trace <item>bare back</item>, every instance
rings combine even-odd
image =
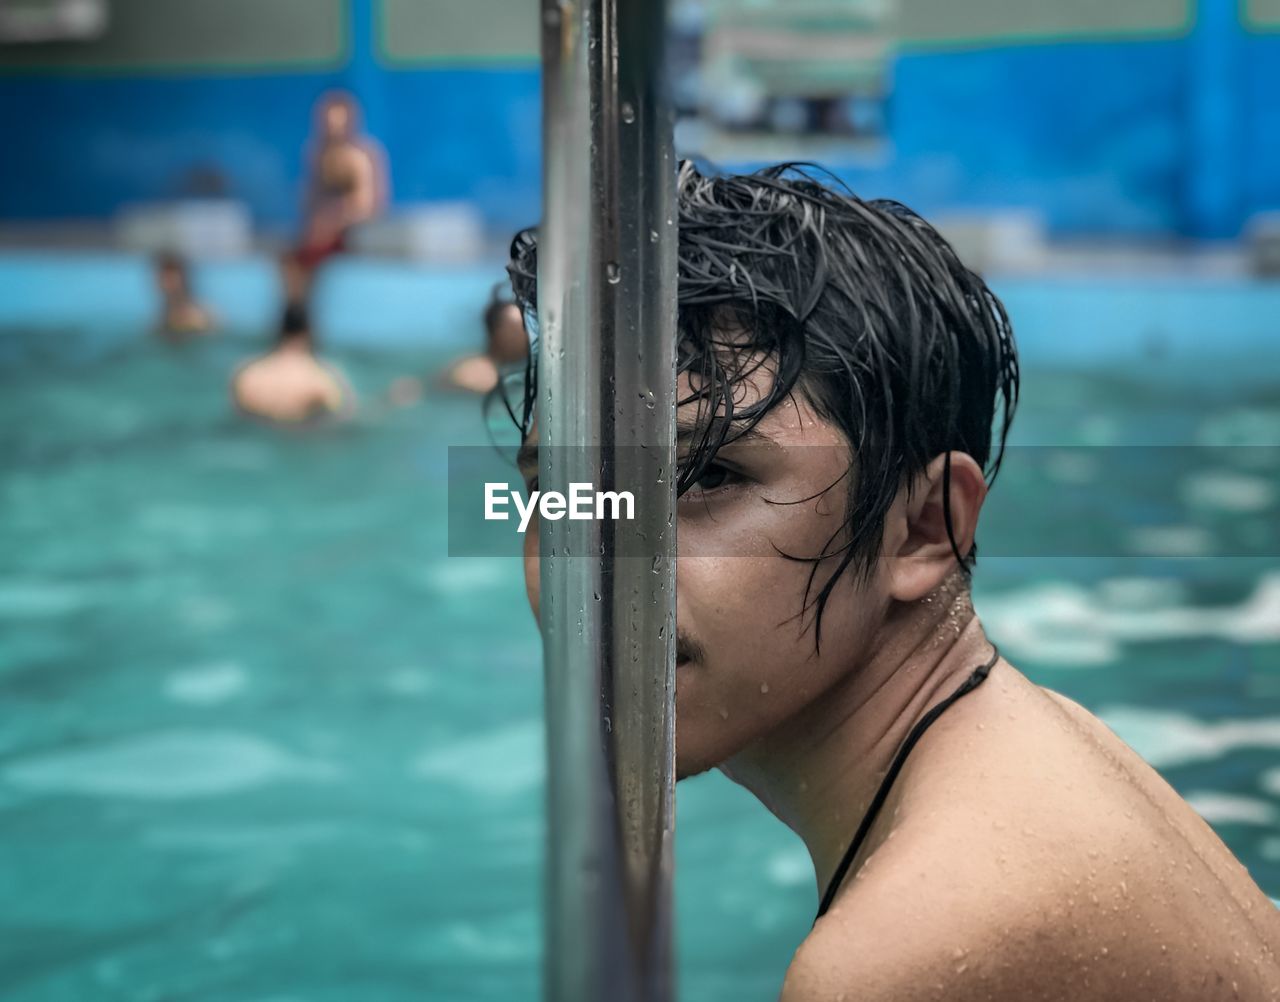
[[[327,416],[342,416],[350,413],[354,405],[354,396],[345,380],[337,370],[320,362],[308,353],[295,351],[276,351],[243,367],[234,378],[231,390],[237,406],[246,413],[277,422],[297,423]]]

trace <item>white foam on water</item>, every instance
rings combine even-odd
[[[769,856],[765,862],[765,873],[769,880],[777,886],[786,887],[800,886],[813,881],[813,867],[807,855],[800,851],[780,851]]]
[[[993,637],[1009,655],[1056,666],[1095,667],[1119,660],[1122,644],[1197,638],[1219,638],[1242,644],[1280,642],[1280,572],[1262,575],[1250,596],[1238,605],[1206,608],[1186,604],[1179,591],[1153,581],[1148,591],[1133,577],[1100,583],[1095,589],[1068,583],[1047,583],[979,599],[979,612]]]
[[[1045,469],[1050,478],[1061,483],[1077,485],[1095,482],[1100,474],[1101,465],[1095,456],[1078,451],[1050,452],[1045,461]]]
[[[1167,607],[1185,602],[1188,591],[1182,581],[1175,579],[1147,578],[1138,577],[1126,578],[1122,577],[1105,579],[1097,584],[1097,599],[1109,608],[1146,609]]]
[[[1207,556],[1213,551],[1213,537],[1207,530],[1199,526],[1176,525],[1145,526],[1132,529],[1126,534],[1134,550],[1143,555],[1178,558]]]
[[[1114,418],[1099,414],[1093,414],[1081,420],[1077,429],[1077,433],[1081,442],[1086,445],[1103,446],[1116,444],[1119,438],[1119,424]]]
[[[442,594],[458,594],[485,590],[508,582],[521,574],[521,567],[517,562],[507,558],[451,557],[430,567],[426,575],[426,584]]]
[[[34,793],[109,796],[154,800],[186,799],[224,795],[284,781],[327,781],[338,777],[339,769],[325,762],[304,759],[253,735],[224,731],[176,730],[105,742],[94,745],[17,759],[0,771],[0,782]]]
[[[393,694],[409,697],[416,697],[424,695],[436,689],[439,683],[424,670],[409,666],[405,666],[391,671],[384,679],[384,685]]]
[[[471,737],[425,752],[413,762],[412,771],[419,776],[444,781],[482,795],[507,796],[532,790],[543,782],[545,774],[544,728],[541,720],[516,724],[482,735]]]
[[[1196,438],[1198,444],[1216,446],[1269,446],[1280,445],[1280,411],[1258,408],[1245,408],[1212,417],[1197,429]],[[1268,450],[1258,450],[1259,455],[1263,454]]]
[[[1262,789],[1267,792],[1280,797],[1280,768],[1275,768],[1263,773],[1260,783]]]
[[[1273,484],[1262,478],[1224,470],[1205,470],[1184,478],[1181,488],[1185,501],[1192,506],[1231,513],[1246,514],[1263,511],[1275,504],[1276,492]]]
[[[448,925],[441,931],[439,947],[450,955],[450,960],[456,960],[457,955],[485,963],[535,960],[540,954],[540,945],[533,917],[522,912],[483,922],[458,922]]]
[[[1187,794],[1185,798],[1189,805],[1209,823],[1227,823],[1269,826],[1275,823],[1277,815],[1275,806],[1264,800],[1209,791],[1197,791]]]
[[[1149,710],[1137,707],[1117,706],[1101,710],[1098,716],[1152,766],[1159,768],[1216,759],[1239,748],[1280,749],[1280,716],[1251,720],[1228,720],[1212,723],[1203,722],[1183,713]],[[1264,775],[1264,788],[1268,778]]]
[[[177,605],[176,614],[186,626],[201,630],[217,630],[225,627],[234,621],[236,617],[234,610],[227,602],[215,597],[198,595],[182,598]]]
[[[1095,603],[1090,593],[1081,587],[1063,583],[1047,583],[1026,589],[984,597],[978,605],[981,617],[992,636],[1008,656],[1028,658],[1042,664],[1081,667],[1096,667],[1114,662],[1119,656],[1119,646],[1106,633],[1095,616]]]
[[[1237,611],[1231,622],[1228,636],[1232,639],[1244,642],[1268,642],[1280,640],[1280,574],[1271,574],[1263,577],[1252,595]]]
[[[93,597],[85,588],[35,580],[8,579],[0,581],[0,618],[39,618],[64,616],[93,604]]]
[[[166,679],[164,687],[167,696],[172,700],[183,704],[209,706],[221,704],[241,693],[247,685],[248,677],[243,668],[235,662],[220,662],[184,669],[173,673]]]

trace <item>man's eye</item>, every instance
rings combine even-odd
[[[741,478],[736,472],[722,465],[713,463],[704,470],[694,485],[697,490],[706,492],[716,490],[736,482]]]

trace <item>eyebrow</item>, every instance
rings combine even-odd
[[[519,447],[516,456],[516,464],[522,475],[527,478],[537,475],[539,463],[539,444],[535,442],[526,442]],[[748,428],[731,437],[723,447],[728,447],[742,443],[769,446],[777,445],[776,440],[754,428]],[[677,448],[687,445],[703,431],[702,426],[693,424],[682,424],[677,426],[676,444]]]
[[[731,426],[729,436],[720,448],[728,448],[741,444],[761,446],[777,446],[775,439],[753,427],[735,431]],[[689,424],[677,425],[676,447],[687,446],[696,437],[702,434],[705,430],[704,426]]]

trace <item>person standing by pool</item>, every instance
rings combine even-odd
[[[387,174],[382,151],[370,137],[361,135],[359,128],[359,107],[354,97],[344,92],[332,92],[323,96],[316,107],[317,134],[309,159],[307,189],[304,210],[304,231],[298,250],[299,263],[310,273],[330,256],[346,250],[349,230],[379,215],[387,201]]]
[[[243,365],[232,378],[231,394],[240,413],[284,424],[296,424],[328,418],[347,418],[355,413],[357,403],[354,391],[340,368],[316,358],[307,308],[303,300],[291,296],[286,303],[277,344],[272,351]]]
[[[173,252],[165,252],[156,256],[154,264],[155,275],[161,298],[161,316],[156,329],[161,338],[171,342],[181,342],[212,332],[214,320],[210,311],[197,302],[191,289],[188,264],[182,256]]]
[[[676,602],[676,774],[683,779],[716,767],[748,790],[803,840],[812,859],[819,896],[817,916],[785,975],[781,1002],[923,1001],[1194,1002],[1280,999],[1280,914],[1212,830],[1143,760],[1083,707],[1026,679],[988,640],[970,599],[979,513],[998,472],[1020,391],[1012,328],[998,299],[924,220],[897,202],[862,200],[785,164],[745,176],[706,177],[684,164],[678,181],[678,555]],[[537,236],[530,230],[515,239],[510,267],[517,300],[525,310],[536,308]],[[536,617],[541,600],[537,526],[524,535],[526,588]],[[525,479],[538,476],[536,414],[518,407]],[[521,398],[537,400],[535,365]]]

